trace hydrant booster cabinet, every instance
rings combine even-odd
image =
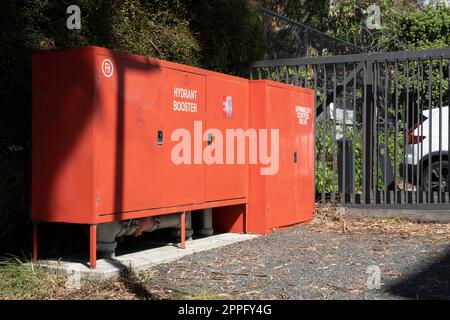
[[[183,65],[90,46],[82,48],[37,52],[33,55],[32,162],[33,257],[37,259],[37,222],[53,222],[89,225],[90,245],[90,267],[95,268],[98,253],[105,257],[114,257],[117,236],[136,235],[169,227],[185,247],[185,238],[193,235],[193,220],[198,221],[196,233],[205,236],[218,232],[267,233],[277,229],[307,222],[312,218],[314,196],[314,91],[264,80],[254,81]]]

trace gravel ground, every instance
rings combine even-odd
[[[186,257],[174,263],[161,265],[150,270],[151,278],[145,283],[149,286],[163,288],[189,295],[214,298],[231,299],[450,299],[450,225],[424,224],[395,220],[350,220],[329,211],[316,215],[315,221],[310,225],[277,232],[248,241]],[[367,273],[369,266],[380,267],[381,289],[369,289],[366,283],[371,274]]]
[[[330,208],[321,208],[316,210],[312,223],[305,226],[277,232],[247,241],[185,257],[173,263],[160,265],[143,272],[128,271],[122,276],[100,282],[84,281],[79,288],[68,288],[64,286],[65,279],[59,279],[40,273],[27,274],[29,279],[35,279],[34,286],[40,286],[43,280],[36,276],[47,277],[46,283],[53,284],[46,294],[30,295],[27,288],[21,296],[25,299],[251,299],[450,299],[450,224],[415,223],[397,219],[386,219],[378,220],[347,218]],[[380,270],[380,288],[369,289],[367,285],[368,278],[375,275],[366,271],[371,267]],[[17,290],[0,294],[0,299],[21,298],[20,294],[14,294]],[[24,282],[13,275],[9,279],[12,287],[23,286]]]

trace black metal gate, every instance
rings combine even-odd
[[[369,53],[350,55],[263,61],[253,63],[250,70],[250,79],[269,79],[314,89],[316,93],[315,107],[316,161],[316,200],[322,202],[329,201],[350,205],[370,205],[384,207],[408,207],[434,209],[448,208],[450,203],[449,189],[450,181],[449,169],[450,131],[449,95],[450,77],[450,49],[443,49],[382,53]]]

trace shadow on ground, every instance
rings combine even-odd
[[[450,300],[450,248],[442,255],[438,256],[432,263],[427,265],[422,269],[397,282],[387,288],[388,291],[396,295],[411,299],[441,299]]]

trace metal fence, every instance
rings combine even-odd
[[[370,205],[384,207],[402,207],[447,208],[450,201],[449,191],[450,179],[449,171],[450,129],[449,97],[450,59],[450,49],[434,49],[434,50],[376,53],[324,57],[287,59],[255,62],[250,69],[250,78],[255,79],[269,79],[315,89],[315,122],[316,148],[315,152],[316,200],[322,202],[329,201],[350,205]]]
[[[318,56],[325,55],[337,55],[363,53],[368,51],[349,42],[335,37],[285,16],[280,15],[268,9],[262,8],[261,13],[263,21],[263,33],[266,45],[266,53],[264,59],[268,60],[289,58],[294,57]]]

